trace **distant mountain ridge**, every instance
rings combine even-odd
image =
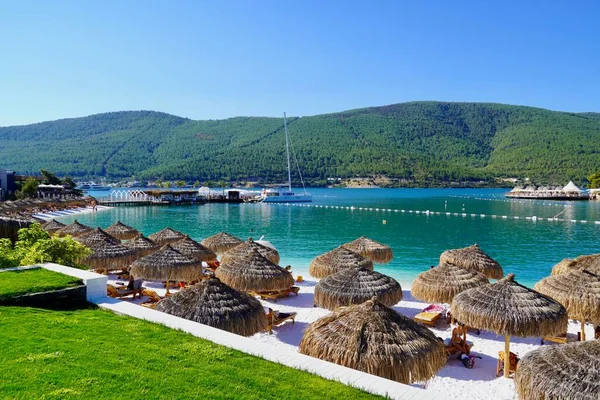
[[[430,101],[406,103],[352,110],[329,114],[288,119],[293,149],[305,178],[312,182],[322,181],[329,177],[365,177],[380,175],[425,185],[442,182],[489,180],[495,177],[527,177],[543,183],[583,182],[586,176],[600,168],[600,113],[569,113],[529,107],[487,103],[455,103]],[[285,146],[282,118],[238,117],[221,120],[196,121],[154,111],[122,111],[27,125],[0,128],[0,166],[26,173],[37,172],[41,167],[65,176],[86,177],[201,180],[257,180],[280,182],[286,181]]]

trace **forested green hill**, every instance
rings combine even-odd
[[[289,118],[289,129],[293,146],[304,176],[313,182],[327,178],[384,175],[424,184],[448,181],[490,180],[494,177],[529,177],[541,183],[563,183],[570,179],[581,183],[586,176],[600,168],[600,115],[595,113],[569,113],[519,106],[479,103],[412,102],[301,118]],[[240,117],[223,120],[196,121],[151,111],[109,113],[22,126],[0,128],[0,165],[28,174],[44,168],[62,175],[116,178],[207,180],[241,180],[286,181],[285,144],[282,118]]]

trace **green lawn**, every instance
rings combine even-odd
[[[15,399],[54,398],[93,399],[184,399],[188,398],[215,399],[309,399],[335,398],[358,399],[375,397],[359,390],[300,371],[260,359],[163,326],[97,309],[87,309],[71,311],[58,311],[21,307],[0,307],[0,398]]]
[[[24,294],[42,292],[75,286],[83,284],[80,279],[54,272],[40,268],[21,271],[14,271],[0,272],[0,300],[5,299]]]

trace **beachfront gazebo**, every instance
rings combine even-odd
[[[137,257],[137,253],[132,249],[126,247],[120,244],[117,244],[112,241],[107,239],[107,240],[94,243],[90,248],[92,252],[87,258],[83,260],[82,264],[87,265],[90,269],[94,269],[106,271],[115,270],[125,268],[131,264]]]
[[[314,291],[314,305],[328,309],[333,310],[341,306],[347,306],[355,304],[360,304],[370,299],[375,298],[383,304],[390,307],[401,301],[403,295],[401,286],[396,280],[386,275],[364,268],[357,268],[343,269],[320,280],[317,284]]]
[[[550,400],[567,399],[600,399],[600,339],[591,341],[570,343],[554,346],[545,346],[529,352],[519,361],[515,376],[515,386],[520,399],[546,399]]]
[[[552,268],[551,275],[557,275],[574,271],[575,270],[581,270],[585,269],[596,274],[600,274],[600,254],[592,254],[590,255],[583,255],[579,256],[574,259],[563,259]]]
[[[55,234],[59,236],[64,236],[69,235],[75,237],[79,236],[85,233],[93,231],[93,228],[89,226],[80,223],[75,219],[74,222],[56,231],[55,230]]]
[[[427,270],[419,274],[413,282],[411,288],[411,294],[418,299],[428,303],[451,303],[454,296],[468,289],[484,285],[489,283],[488,279],[482,274],[473,269],[469,269],[449,264],[440,264],[442,265]]]
[[[273,248],[258,243],[251,238],[249,238],[247,242],[242,243],[227,251],[225,253],[222,258],[222,262],[227,262],[228,259],[233,258],[245,257],[247,255],[253,250],[257,251],[264,257],[276,264],[278,264],[280,260],[280,256],[278,252]]]
[[[167,244],[156,251],[135,261],[131,266],[130,272],[133,276],[149,280],[160,281],[166,281],[167,294],[169,292],[169,281],[176,281],[190,282],[202,280],[203,275],[203,271],[201,262],[182,254]]]
[[[260,302],[248,294],[239,292],[223,283],[217,278],[211,277],[198,284],[184,289],[160,301],[156,306],[156,310],[220,329],[244,336],[249,336],[267,329],[268,321],[263,307]]]
[[[231,257],[223,260],[215,274],[224,283],[239,291],[252,292],[279,291],[288,289],[294,284],[294,280],[290,272],[269,260],[263,256],[256,250],[251,249],[244,257]]]
[[[135,250],[140,258],[148,255],[161,248],[160,246],[151,240],[146,237],[142,234],[140,234],[135,238],[130,240],[124,243],[124,246]]]
[[[584,191],[578,187],[571,181],[569,181],[569,182],[566,186],[562,188],[562,191],[566,193],[580,194],[580,193]]]
[[[367,237],[362,236],[359,238],[343,245],[346,248],[359,254],[375,263],[381,263],[381,264],[390,262],[393,258],[393,254],[392,249],[388,246]]]
[[[168,227],[148,236],[148,238],[155,242],[157,244],[163,246],[163,245],[173,243],[182,239],[186,236],[183,233]]]
[[[309,274],[316,278],[323,278],[344,269],[351,268],[357,268],[362,267],[368,269],[373,270],[373,262],[370,260],[342,246],[340,246],[332,250],[313,259],[309,265]]]
[[[568,273],[547,277],[538,282],[533,288],[539,292],[549,296],[563,305],[566,309],[570,318],[576,320],[581,321],[581,340],[585,340],[585,323],[588,321],[596,325],[600,325],[600,276],[593,274],[586,270],[574,271]]]
[[[299,351],[304,354],[368,373],[407,384],[430,379],[446,364],[447,358],[443,342],[431,331],[373,299],[360,304],[340,308],[311,324],[305,332],[299,346]]]
[[[121,240],[109,234],[99,227],[95,228],[97,229],[82,234],[74,238],[77,241],[86,246],[90,247],[94,247],[95,245],[103,243],[107,241],[116,244],[121,244]]]
[[[504,376],[508,378],[510,370],[510,336],[527,337],[539,337],[560,335],[566,331],[568,322],[567,312],[563,305],[549,297],[517,283],[514,279],[514,274],[510,274],[493,284],[488,284],[464,291],[455,296],[452,302],[451,311],[455,319],[471,327],[490,331],[505,336],[505,345]]]
[[[187,235],[184,238],[178,241],[171,244],[173,248],[183,254],[195,259],[199,261],[203,261],[208,262],[213,261],[217,259],[217,255],[211,250],[192,239]]]
[[[66,225],[54,219],[51,219],[51,220],[42,224],[42,228],[47,232],[52,235],[53,234],[59,230],[65,227]]]
[[[139,235],[139,231],[132,227],[124,224],[120,221],[117,221],[116,223],[108,227],[105,231],[110,234],[119,239],[123,240],[127,240],[135,238]]]
[[[220,232],[201,241],[200,243],[204,246],[208,248],[217,254],[223,254],[226,252],[243,243],[243,241],[236,237],[225,232]]]
[[[504,273],[502,268],[498,262],[497,262],[481,250],[477,244],[475,244],[464,248],[449,250],[443,252],[440,257],[440,264],[449,264],[476,270],[490,279],[499,279],[503,277]]]

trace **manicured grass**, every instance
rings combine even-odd
[[[54,272],[42,268],[19,271],[12,271],[0,272],[0,300],[1,300],[25,294],[42,292],[76,286],[82,284],[81,280],[73,277]]]
[[[87,309],[71,311],[57,311],[20,307],[0,307],[0,398],[21,399],[44,398],[109,399],[182,399],[186,398],[217,399],[310,399],[336,398],[355,399],[376,397],[348,386],[248,355],[157,324],[118,315],[98,309]]]

